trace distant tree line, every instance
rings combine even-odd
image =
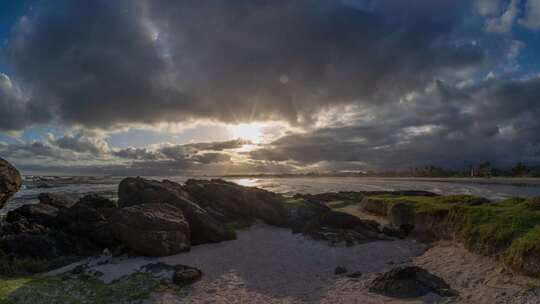
[[[413,177],[540,177],[540,166],[529,166],[521,162],[516,163],[515,165],[509,168],[499,168],[493,167],[489,161],[485,161],[477,164],[472,164],[461,170],[450,169],[431,165],[402,171],[368,172],[364,174],[367,176],[402,177],[412,176]]]

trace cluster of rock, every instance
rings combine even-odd
[[[22,181],[20,174],[16,168],[6,161],[0,157],[0,209],[4,206],[8,199],[12,197],[21,187]]]
[[[363,220],[357,217],[347,213],[332,210],[325,203],[343,195],[348,195],[353,193],[327,193],[329,194],[311,195],[296,195],[295,198],[302,200],[302,204],[294,204],[289,208],[288,225],[294,233],[300,233],[310,236],[315,239],[327,241],[333,245],[344,245],[348,246],[358,244],[379,240],[389,240],[391,239],[383,233],[379,224],[373,221]]]
[[[76,201],[59,194],[43,194],[39,196],[40,203],[21,207],[8,213],[5,222],[1,227],[0,247],[6,254],[18,257],[53,259],[57,257],[76,257],[92,255],[106,248],[125,250],[134,254],[150,256],[166,256],[189,250],[192,245],[236,239],[235,230],[227,229],[225,223],[233,221],[250,221],[260,219],[270,224],[285,224],[287,216],[281,197],[260,189],[241,187],[235,184],[219,180],[207,181],[191,181],[184,185],[166,181],[161,182],[139,178],[126,178],[119,184],[118,203],[96,195],[88,195]]]
[[[349,245],[388,238],[381,233],[377,224],[345,213],[333,211],[317,199],[306,199],[304,204],[296,205],[286,203],[284,197],[261,189],[245,187],[221,180],[190,180],[183,185],[166,180],[161,182],[137,177],[123,179],[119,185],[117,202],[95,195],[88,195],[76,201],[60,194],[40,194],[39,199],[40,203],[21,207],[8,213],[5,222],[1,225],[0,248],[7,256],[45,259],[54,267],[83,257],[97,254],[106,248],[117,254],[124,252],[148,256],[165,256],[187,251],[194,245],[232,240],[236,238],[236,232],[227,224],[234,223],[248,224],[258,219],[270,225],[290,228],[295,232],[303,233],[317,239],[326,240],[334,244],[343,243]]]
[[[412,207],[413,203],[403,200],[396,201],[390,204],[382,200],[379,200],[366,197],[360,203],[360,210],[367,213],[387,218],[391,226],[384,227],[384,233],[391,236],[402,238],[406,238],[415,227],[415,215]]]

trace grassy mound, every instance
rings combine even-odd
[[[136,273],[109,284],[102,283],[94,278],[38,277],[4,278],[0,278],[0,304],[14,304],[31,303],[35,304],[56,303],[60,304],[83,303],[93,303],[97,304],[114,303],[129,303],[148,298],[151,293],[164,290],[169,288],[165,283],[145,273]]]
[[[530,200],[514,198],[498,202],[491,202],[485,199],[466,195],[443,196],[437,197],[380,195],[368,197],[371,203],[378,202],[385,205],[385,210],[390,210],[393,205],[403,202],[413,210],[416,233],[428,233],[437,238],[454,238],[464,243],[470,250],[485,255],[489,255],[498,257],[514,270],[527,275],[540,277],[540,212]]]

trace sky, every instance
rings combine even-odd
[[[26,173],[149,175],[323,172],[333,171],[402,170],[431,164],[458,169],[487,160],[496,166],[509,167],[519,161],[534,165],[540,163],[540,0],[217,0],[213,1],[163,0],[0,0],[0,155]]]

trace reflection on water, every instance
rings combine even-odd
[[[343,191],[384,191],[407,190],[422,190],[429,191],[441,194],[465,194],[481,196],[494,200],[499,200],[514,196],[526,197],[540,196],[540,180],[531,179],[518,182],[512,179],[495,179],[489,180],[479,179],[475,180],[469,179],[413,179],[379,178],[330,177],[328,178],[252,178],[232,179],[232,181],[245,186],[253,186],[262,188],[270,191],[288,194],[301,193],[317,193]]]
[[[494,200],[499,200],[514,196],[525,197],[540,196],[540,179],[439,179],[383,178],[332,177],[318,178],[269,178],[233,178],[229,180],[243,186],[258,187],[271,191],[284,194],[333,192],[340,191],[381,191],[404,190],[423,190],[443,194],[467,194],[485,197]],[[0,212],[1,214],[25,204],[38,202],[37,197],[41,192],[55,192],[62,193],[75,197],[81,197],[90,193],[97,193],[113,199],[117,197],[117,187],[122,178],[118,177],[25,177],[22,190],[18,192],[15,196]],[[191,177],[185,176],[179,177],[151,177],[157,180],[167,179],[182,183]]]
[[[240,179],[236,179],[232,180],[237,184],[246,187],[257,187],[259,182],[259,180],[254,178],[242,178]]]

